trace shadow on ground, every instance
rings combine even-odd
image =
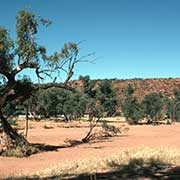
[[[39,143],[34,143],[30,145],[32,145],[32,146],[37,148],[41,151],[39,152],[53,151],[58,151],[58,149],[66,148],[70,146],[66,145],[62,145],[58,146],[54,145],[50,145]]]
[[[71,140],[69,139],[65,140],[65,144],[61,145],[51,145],[40,143],[32,143],[31,145],[34,147],[38,148],[40,152],[54,151],[58,151],[59,149],[66,148],[70,148],[78,146],[84,144],[93,144],[105,142],[109,142],[113,141],[109,138],[111,137],[102,137],[98,138],[94,140],[92,140],[88,142],[84,142],[80,140]]]
[[[33,177],[35,178],[30,178],[26,177],[22,178],[9,178],[5,180],[36,180],[40,179],[47,180],[180,180],[180,167],[176,167],[169,164],[166,164],[158,160],[152,159],[149,160],[145,162],[143,159],[131,159],[128,164],[124,165],[118,165],[113,163],[109,164],[109,167],[112,167],[112,170],[107,172],[102,173],[90,174],[85,174],[73,175],[62,174],[58,176],[54,176],[43,178]]]

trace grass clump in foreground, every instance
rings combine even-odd
[[[180,179],[180,167],[178,172],[175,172],[173,168],[180,164],[180,149],[172,148],[152,148],[140,147],[142,148],[129,149],[118,154],[100,159],[94,158],[82,160],[75,162],[67,162],[63,164],[58,165],[55,167],[50,168],[37,172],[33,174],[22,174],[18,176],[9,178],[5,180],[20,179],[61,179],[82,180],[89,179],[93,179],[104,180],[105,178],[110,179],[113,177],[119,180],[122,179],[124,180],[130,178],[136,180],[139,178],[149,178],[153,180],[158,179],[166,179],[171,178],[171,180]],[[94,179],[91,177],[94,176]]]
[[[39,150],[41,149],[37,149],[39,148],[32,146],[34,145],[30,145],[26,147],[18,146],[4,150],[0,151],[0,155],[2,156],[11,157],[19,157],[17,158],[27,157],[33,154],[35,154],[41,151]]]

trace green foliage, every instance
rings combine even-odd
[[[173,121],[180,121],[180,91],[176,89],[174,91],[174,98],[172,99],[168,97],[164,97],[162,94],[158,93],[151,93],[145,96],[142,102],[138,102],[137,98],[133,96],[134,94],[134,88],[130,85],[129,84],[125,90],[125,97],[124,101],[122,105],[122,109],[123,113],[127,120],[130,124],[136,124],[140,122],[144,119],[148,123],[152,123],[167,119],[169,123]]]
[[[166,114],[168,118],[172,119],[174,115],[174,107],[175,101],[176,100],[172,99],[167,98],[165,102],[166,102]]]
[[[176,89],[174,89],[173,93],[174,91],[174,97],[176,101],[180,101],[180,90]]]
[[[16,26],[17,39],[18,49],[18,55],[24,59],[33,59],[37,54],[37,49],[36,45],[34,41],[35,41],[35,37],[34,36],[37,32],[38,23],[35,15],[26,11],[20,11],[17,17],[16,16],[17,21]]]
[[[135,90],[131,84],[128,84],[128,85],[125,90],[125,97],[129,97],[132,96]]]
[[[20,72],[24,69],[30,68],[35,70],[37,76],[41,81],[47,76],[52,79],[61,71],[67,72],[67,82],[72,75],[75,64],[79,62],[79,59],[77,58],[79,50],[77,43],[68,42],[70,43],[65,43],[63,48],[59,51],[55,52],[51,55],[47,55],[47,51],[45,47],[38,44],[36,36],[38,32],[39,26],[42,25],[47,26],[51,24],[51,21],[42,18],[26,10],[21,10],[18,14],[16,18],[16,40],[11,39],[8,32],[4,27],[0,27],[0,74],[4,76],[9,79],[9,78],[13,79]],[[80,59],[83,61],[83,58]]]
[[[1,27],[0,30],[0,54],[1,56],[6,55],[8,55],[10,52],[12,47],[13,48],[14,46],[13,42],[12,40],[9,35],[9,34],[5,28]]]
[[[167,99],[167,106],[166,113],[168,117],[169,118],[174,121],[175,121],[179,122],[180,120],[180,91],[176,89],[174,89],[174,99]]]
[[[82,92],[86,98],[87,100],[86,109],[86,113],[88,113],[91,121],[92,120],[94,119],[92,118],[98,118],[98,120],[101,116],[102,118],[102,110],[98,103],[96,98],[97,92],[95,85],[96,85],[96,82],[90,79],[90,76],[81,76],[80,75],[79,80],[81,80],[83,84],[83,92]]]
[[[128,85],[125,91],[125,99],[122,105],[122,110],[127,120],[130,124],[137,124],[142,121],[145,117],[148,120],[147,123],[151,123],[156,121],[162,119],[166,112],[164,112],[166,107],[168,107],[167,102],[161,94],[156,93],[152,93],[145,96],[142,102],[139,102],[136,97],[133,96],[134,90],[134,88],[130,85]]]
[[[9,34],[5,28],[0,27],[0,72],[4,72],[3,73],[6,71],[7,72],[12,72],[13,66],[13,59],[14,57],[12,53],[11,52],[14,47],[14,44],[12,40],[9,35]]]
[[[116,114],[116,110],[118,105],[118,99],[116,94],[116,90],[113,88],[111,80],[106,80],[108,79],[103,80],[97,85],[96,86],[96,81],[90,80],[90,77],[88,76],[80,76],[79,79],[80,80],[83,82],[83,93],[87,96],[88,100],[88,104],[87,109],[91,117],[96,115],[96,116],[100,117],[98,116],[105,114],[108,116],[113,116]]]
[[[127,97],[129,98],[126,98],[122,106],[122,110],[126,119],[129,124],[137,124],[143,119],[144,115],[143,109],[141,104],[140,104],[136,98],[132,97]]]
[[[91,76],[80,76],[79,79],[80,80],[83,82],[83,93],[85,94],[90,98],[95,98],[97,91],[96,93],[95,85],[96,85],[95,81],[91,80],[90,77]]]
[[[129,84],[125,90],[125,99],[122,105],[122,110],[124,115],[126,119],[129,124],[136,124],[140,122],[144,116],[143,109],[141,103],[139,103],[137,99],[134,96],[133,98],[134,88],[130,85]]]
[[[142,100],[142,104],[144,111],[145,117],[149,119],[151,120],[149,121],[155,121],[161,118],[162,114],[162,109],[163,111],[164,105],[163,96],[160,94],[156,93],[153,93],[149,94],[145,96],[143,102]]]
[[[38,114],[43,115],[46,117],[48,117],[52,116],[56,117],[59,115],[64,115],[67,121],[72,119],[76,119],[81,117],[84,115],[87,101],[87,99],[84,94],[83,97],[81,94],[77,92],[73,92],[57,88],[52,88],[45,91],[42,91],[38,92],[37,97],[37,101],[36,103],[38,107],[36,110]]]
[[[102,81],[101,81],[98,88],[97,89],[97,93],[96,97],[100,104],[102,108],[102,111],[108,115],[106,116],[114,116],[116,114],[116,110],[118,105],[118,99],[117,97],[115,87],[114,89],[110,80],[104,80]]]
[[[174,114],[172,115],[175,117],[173,117],[175,121],[180,122],[180,102],[176,103],[176,104],[173,111]]]

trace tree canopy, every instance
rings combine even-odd
[[[22,136],[18,135],[16,131],[12,128],[3,114],[3,109],[9,102],[24,101],[29,98],[32,94],[40,89],[47,89],[51,87],[56,87],[66,89],[72,89],[68,83],[73,74],[74,68],[77,63],[87,60],[85,59],[92,54],[85,56],[80,57],[78,44],[73,42],[65,43],[63,47],[58,51],[56,51],[52,54],[48,56],[46,47],[38,44],[37,37],[38,30],[40,25],[47,27],[51,24],[51,21],[42,18],[26,10],[21,10],[18,14],[16,18],[16,39],[11,38],[9,33],[6,28],[0,26],[0,80],[1,84],[0,89],[0,118],[2,125],[3,132],[8,143],[23,146],[28,144],[26,140]],[[16,78],[20,73],[27,69],[33,69],[40,83],[44,81],[47,77],[51,79],[51,82],[44,84],[45,83],[34,84],[30,81],[22,78]],[[60,76],[62,72],[66,73],[66,77],[64,81],[60,83],[55,83]],[[11,143],[9,143],[9,139],[11,139]]]

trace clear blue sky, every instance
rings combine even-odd
[[[86,40],[81,46],[83,55],[90,52],[95,52],[98,59],[95,64],[82,64],[77,67],[74,78],[78,78],[79,75],[90,75],[91,79],[98,78],[133,78],[137,77],[141,78],[176,77],[180,77],[180,0],[1,0],[0,13],[0,25],[6,26],[14,37],[15,17],[18,11],[28,6],[30,6],[32,12],[39,14],[45,18],[51,19],[53,23],[48,29],[41,29],[38,36],[39,42],[48,47],[50,52],[60,49],[64,42],[71,41],[80,42],[78,41]]]

